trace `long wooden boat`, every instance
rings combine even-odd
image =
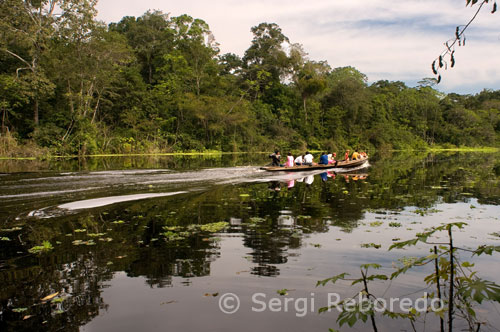
[[[318,170],[336,168],[351,168],[360,166],[368,162],[368,157],[363,159],[346,161],[339,161],[336,165],[332,164],[326,165],[313,165],[311,166],[307,165],[295,166],[291,167],[269,166],[261,167],[260,170],[273,171],[288,171],[286,172],[295,171],[303,171]]]

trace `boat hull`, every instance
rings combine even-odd
[[[261,167],[261,170],[272,171],[285,171],[289,172],[294,171],[306,171],[317,170],[337,168],[351,168],[360,166],[368,162],[368,157],[360,160],[344,161],[339,161],[336,166],[332,164],[326,165],[311,165],[313,166],[305,165],[289,167],[269,166]]]

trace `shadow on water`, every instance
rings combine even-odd
[[[417,216],[425,219],[439,205],[451,206],[481,204],[487,213],[498,210],[500,199],[500,163],[497,154],[455,154],[395,156],[383,159],[372,158],[370,168],[341,173],[323,172],[304,174],[269,174],[258,170],[256,164],[268,162],[263,155],[227,155],[217,158],[133,158],[119,161],[103,158],[83,162],[67,161],[50,161],[48,165],[0,165],[3,171],[14,172],[0,177],[1,201],[0,240],[0,324],[1,330],[23,331],[40,330],[77,330],[110,308],[102,294],[112,287],[119,272],[130,278],[143,278],[146,285],[160,289],[191,285],[199,278],[211,278],[213,283],[223,282],[230,288],[239,284],[238,277],[244,274],[251,285],[254,278],[273,286],[284,276],[308,280],[309,270],[318,269],[325,264],[330,271],[350,267],[357,262],[332,260],[326,264],[322,255],[332,243],[347,241],[366,225],[367,216],[381,222],[411,220]],[[348,245],[334,254],[347,256],[353,253]],[[28,250],[41,245],[46,241],[52,247],[33,252]],[[213,266],[221,260],[229,264],[213,273]],[[231,265],[242,266],[242,271],[223,272]],[[306,256],[308,269],[297,263],[302,255]],[[234,251],[240,256],[223,260],[221,256],[230,257]],[[44,296],[56,294],[52,299],[43,301]],[[362,249],[369,252],[379,255],[375,249]],[[220,321],[221,326],[238,326]],[[19,173],[27,169],[37,172]]]

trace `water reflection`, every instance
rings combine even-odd
[[[383,159],[376,161],[370,169],[352,173],[323,172],[312,174],[283,174],[269,176],[236,168],[229,169],[215,180],[201,179],[213,170],[197,173],[200,179],[191,185],[170,171],[155,171],[130,174],[104,173],[97,167],[98,174],[78,173],[65,176],[79,177],[81,187],[89,186],[98,176],[125,178],[132,184],[162,180],[162,185],[172,191],[186,187],[190,189],[171,196],[153,197],[138,201],[116,201],[109,205],[94,205],[71,214],[56,215],[49,219],[29,218],[26,213],[33,206],[24,201],[2,200],[0,209],[6,213],[1,225],[0,240],[0,330],[35,331],[41,326],[49,330],[74,330],[90,321],[107,307],[101,293],[112,284],[115,273],[124,271],[129,278],[143,278],[150,288],[175,288],[179,280],[190,286],[196,278],[213,276],[213,265],[229,252],[225,243],[234,238],[241,242],[242,253],[231,263],[243,265],[249,275],[267,280],[279,280],[289,266],[307,252],[310,237],[325,234],[333,227],[347,234],[358,228],[367,212],[380,213],[380,218],[399,218],[398,213],[408,207],[415,207],[426,213],[438,203],[467,203],[474,199],[480,204],[500,205],[499,162],[495,155],[448,155]],[[0,177],[0,186],[12,186],[21,181],[31,183],[38,181],[41,176],[16,174]],[[31,254],[27,250],[44,242],[49,241],[54,249],[38,254]],[[134,191],[123,187],[98,191],[111,197],[113,193],[130,194]],[[228,228],[214,232],[201,227],[223,221],[228,223]],[[76,200],[58,196],[46,198],[51,204],[60,205]],[[237,283],[235,271],[219,277],[229,284]],[[18,195],[29,195],[33,187],[24,186]],[[57,293],[56,301],[41,301],[47,295]],[[222,165],[227,162],[208,160],[208,166]],[[167,179],[178,179],[174,187]],[[297,277],[304,277],[307,272],[299,271]],[[330,267],[344,263],[332,261]],[[321,251],[317,250],[318,264]]]

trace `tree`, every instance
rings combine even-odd
[[[152,85],[155,81],[155,77],[158,67],[161,66],[161,59],[163,55],[171,51],[174,47],[173,42],[175,32],[168,14],[165,14],[160,11],[148,11],[143,15],[137,19],[128,16],[123,18],[119,23],[110,23],[109,29],[125,35],[128,41],[129,45],[133,48],[142,67],[142,73],[147,83]]]
[[[202,81],[208,78],[215,73],[216,60],[215,56],[219,53],[218,45],[206,22],[200,19],[194,19],[190,16],[186,15],[172,18],[173,23],[173,27],[175,31],[175,48],[185,57],[191,70],[194,91],[199,97],[201,89]]]
[[[50,94],[54,87],[47,81],[45,73],[41,64],[42,58],[47,49],[49,40],[53,37],[58,19],[55,12],[56,7],[72,1],[68,0],[42,0],[38,1],[20,0],[5,0],[1,2],[0,13],[0,27],[3,32],[0,42],[0,49],[16,59],[19,63],[15,70],[17,77],[21,78],[24,71],[29,71],[31,75],[23,77],[30,85],[33,92],[30,98],[32,102],[33,112],[33,119],[35,126],[38,126],[39,120],[39,104],[40,100]]]
[[[281,83],[281,79],[287,75],[289,71],[289,59],[283,46],[290,41],[282,32],[281,28],[276,23],[262,23],[257,26],[252,27],[251,30],[254,36],[250,46],[246,51],[243,58],[244,67],[246,71],[245,77],[249,80],[256,80],[259,72],[264,72],[269,73],[269,78],[267,81],[271,84]]]

